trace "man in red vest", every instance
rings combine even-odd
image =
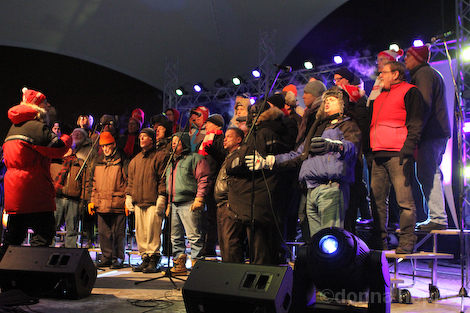
[[[387,201],[391,185],[393,185],[400,210],[400,237],[396,253],[412,253],[416,239],[414,232],[416,217],[416,208],[412,192],[411,183],[413,179],[415,165],[414,154],[422,131],[424,103],[421,93],[415,86],[405,82],[405,66],[401,63],[393,61],[384,66],[380,74],[383,84],[383,89],[381,93],[373,103],[372,118],[370,128],[370,144],[373,154],[373,159],[371,179],[371,186],[376,204],[373,208],[373,212],[376,229],[381,235],[383,249],[387,250],[387,226],[388,212]]]

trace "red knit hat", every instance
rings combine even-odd
[[[137,108],[132,111],[130,119],[134,119],[135,120],[139,123],[139,127],[141,128],[144,121],[144,111],[142,110],[143,109]]]
[[[31,89],[27,89],[26,87],[22,89],[23,94],[22,101],[24,104],[28,104],[39,105],[44,102],[46,101],[46,96],[40,92]]]
[[[416,47],[410,47],[407,51],[407,55],[408,53],[411,55],[420,63],[424,63],[429,61],[430,55],[429,46],[427,45],[422,45],[424,46]]]
[[[290,91],[294,93],[295,97],[297,97],[297,87],[295,85],[291,84],[290,84],[286,86],[282,89],[283,92],[287,92]]]
[[[202,114],[204,123],[205,123],[209,116],[209,109],[204,106],[199,106],[191,110],[191,114],[196,113]]]
[[[100,134],[99,145],[105,145],[110,144],[115,142],[115,140],[111,133],[109,132],[103,132]]]
[[[387,50],[381,51],[378,55],[378,56],[382,56],[387,58],[388,60],[393,61],[397,61],[404,53],[403,49],[399,49],[398,51],[392,50]]]

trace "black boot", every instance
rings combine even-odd
[[[142,260],[141,264],[132,268],[132,271],[135,272],[142,272],[148,265],[150,261],[150,257],[149,256],[145,254],[146,255],[142,255]]]
[[[161,255],[159,254],[152,254],[148,263],[147,267],[146,267],[141,271],[144,273],[155,273],[159,271],[160,267],[159,268],[161,257]]]

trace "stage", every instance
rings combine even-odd
[[[162,275],[158,273],[154,274],[133,273],[130,267],[117,270],[107,268],[103,271],[99,270],[97,279],[91,295],[79,300],[47,299],[40,299],[38,304],[16,307],[28,312],[60,313],[67,312],[124,312],[128,313],[139,312],[186,312],[181,292],[183,282],[174,280],[179,290],[174,290],[171,282],[166,278],[151,281],[136,285],[133,283]],[[412,304],[404,304],[392,303],[392,312],[460,312],[460,298],[455,298],[434,301],[433,303],[427,303],[429,278],[417,278],[414,287],[408,288],[412,296]],[[452,296],[458,293],[460,287],[459,266],[451,260],[440,262],[438,274],[438,287],[442,297]],[[399,264],[399,271],[403,273],[411,273],[411,267],[409,262]],[[411,276],[399,276],[407,285],[411,284]],[[470,299],[465,298],[465,312],[470,312]],[[133,264],[140,262],[138,255],[132,255],[131,262]],[[418,268],[427,269],[427,262],[419,261]],[[429,273],[418,271],[419,275],[429,275]],[[189,259],[186,266],[190,266]],[[225,311],[222,307],[220,312]],[[91,257],[95,257],[93,252]]]

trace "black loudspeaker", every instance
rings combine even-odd
[[[187,313],[238,312],[268,312],[285,313],[289,310],[292,300],[293,270],[288,266],[271,266],[227,263],[220,263],[208,261],[198,261],[193,268],[182,290],[185,305]]]
[[[82,298],[90,294],[96,280],[97,275],[97,271],[86,249],[72,248],[25,247],[21,246],[10,246],[0,263],[0,286],[3,291],[14,289],[19,289],[31,296],[40,297],[53,297],[73,299],[77,299]]]

